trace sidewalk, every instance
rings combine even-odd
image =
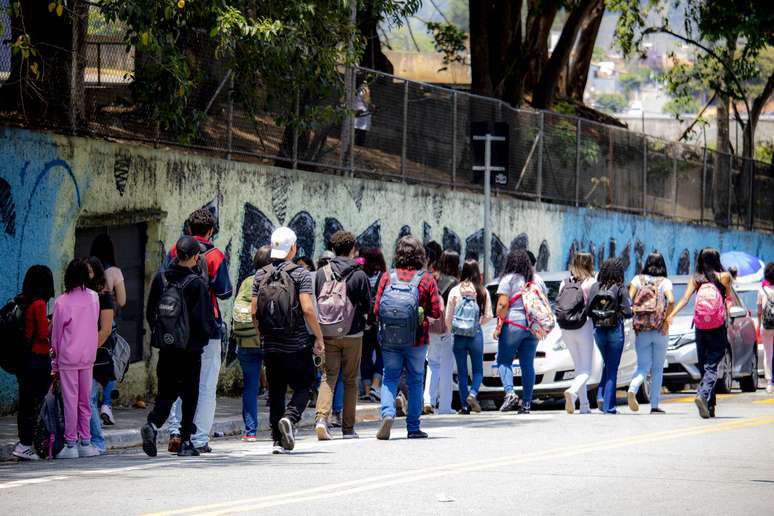
[[[145,409],[123,408],[114,408],[115,426],[103,426],[103,431],[108,449],[128,448],[141,445],[140,428],[145,422],[151,405]],[[218,397],[215,420],[211,432],[212,436],[239,435],[244,430],[241,414],[241,398]],[[0,461],[15,460],[11,454],[18,439],[16,420],[15,416],[0,417]],[[380,416],[379,404],[358,401],[357,412],[357,422],[378,420]],[[269,431],[269,417],[265,399],[259,399],[259,431]],[[314,408],[307,408],[298,427],[309,427],[314,425],[315,413]],[[159,442],[165,443],[169,435],[164,427],[159,433]]]

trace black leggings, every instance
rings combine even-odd
[[[29,353],[26,357],[21,370],[17,376],[19,397],[17,414],[18,436],[22,445],[31,446],[33,442],[34,432],[43,399],[49,390],[51,382],[51,360],[47,354]]]

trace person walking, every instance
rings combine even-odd
[[[42,402],[51,384],[51,369],[49,327],[47,316],[47,303],[54,295],[53,275],[50,269],[43,265],[33,265],[26,271],[20,295],[15,298],[17,305],[24,307],[24,322],[23,335],[25,343],[30,346],[21,359],[19,370],[17,374],[18,394],[17,424],[19,441],[14,448],[12,455],[24,461],[41,459],[32,447],[35,427]]]
[[[637,394],[649,373],[651,376],[650,396],[651,414],[663,414],[664,410],[659,407],[663,376],[663,371],[669,340],[669,328],[666,318],[674,306],[673,286],[667,275],[667,267],[663,256],[658,252],[653,252],[647,258],[641,273],[632,280],[629,289],[629,295],[632,300],[633,326],[636,336],[637,371],[630,384],[627,394],[628,407],[634,412],[639,410]]]
[[[764,281],[758,292],[757,299],[757,307],[758,327],[760,331],[760,340],[764,347],[764,375],[767,382],[766,390],[768,394],[774,393],[774,376],[772,372],[774,369],[774,359],[772,350],[774,339],[774,262],[769,262],[766,266],[764,272]]]
[[[538,343],[537,339],[527,328],[526,312],[520,295],[522,290],[533,283],[533,268],[526,250],[519,249],[511,252],[507,259],[503,276],[498,286],[497,294],[498,298],[496,311],[498,323],[493,336],[498,342],[497,360],[498,370],[504,392],[504,400],[500,410],[504,412],[514,410],[524,414],[529,413],[531,404],[535,380],[534,361]],[[523,399],[520,405],[514,389],[513,361],[518,355],[523,387]]]
[[[371,311],[371,297],[367,275],[354,260],[357,253],[355,234],[340,229],[329,239],[332,249],[336,256],[329,264],[317,271],[315,292],[317,296],[318,318],[325,340],[325,351],[322,372],[322,380],[316,406],[316,433],[319,440],[331,440],[328,424],[334,392],[338,389],[344,392],[341,422],[342,435],[345,440],[359,437],[354,429],[358,391],[358,378],[362,349],[362,343],[367,314]],[[340,378],[344,387],[337,386]]]
[[[361,357],[361,379],[363,386],[363,401],[368,400],[379,403],[383,366],[381,346],[378,341],[378,325],[371,309],[364,329],[363,346]],[[376,293],[383,274],[387,271],[385,260],[381,249],[368,249],[361,253],[364,259],[363,269],[368,278],[371,298],[371,306],[375,306]]]
[[[264,358],[269,386],[270,418],[274,454],[288,453],[295,448],[295,428],[309,402],[311,388],[315,379],[313,354],[322,357],[326,348],[317,318],[313,296],[313,283],[311,275],[292,261],[298,249],[296,235],[290,228],[280,227],[271,234],[271,263],[256,272],[253,285],[252,310],[254,323],[263,338]],[[294,391],[288,406],[285,399],[288,387]]]
[[[701,250],[697,256],[694,275],[690,279],[685,292],[668,317],[668,323],[671,327],[674,318],[689,302],[692,296],[696,294],[694,313],[695,336],[699,369],[701,377],[695,401],[700,417],[705,418],[716,417],[716,387],[719,365],[728,347],[726,302],[732,283],[732,277],[723,267],[718,250],[709,247]]]
[[[439,414],[451,414],[452,390],[454,355],[452,348],[452,338],[444,316],[438,319],[430,319],[430,327],[425,386],[424,393],[424,414],[432,414],[437,404]],[[460,258],[458,253],[446,250],[442,252],[439,260],[437,281],[439,293],[443,302],[440,309],[445,312],[445,307],[451,290],[459,284],[460,264]]]
[[[623,263],[620,258],[611,258],[602,263],[596,283],[590,288],[587,312],[594,325],[594,337],[603,361],[603,369],[597,396],[604,401],[600,409],[605,414],[616,414],[616,395],[618,370],[624,346],[624,333],[623,320],[632,317],[631,303],[628,292],[624,285],[624,270]]]
[[[96,236],[91,245],[90,256],[95,257],[100,261],[104,269],[105,282],[104,291],[113,295],[115,317],[120,309],[124,307],[127,300],[125,282],[122,270],[118,267],[115,257],[115,252],[112,240],[108,234],[104,233]],[[99,412],[104,425],[115,425],[115,420],[112,409],[114,395],[117,395],[115,381],[110,379],[104,387],[102,393],[103,397]],[[114,317],[113,325],[117,324]]]
[[[472,411],[478,413],[482,410],[477,397],[483,378],[483,339],[482,326],[492,319],[493,311],[490,296],[483,284],[478,262],[474,260],[466,260],[462,268],[460,283],[452,288],[448,295],[445,318],[453,340],[453,351],[457,367],[459,392],[461,405],[460,414],[468,414]],[[468,356],[471,364],[472,380],[469,389],[468,382]]]
[[[254,275],[249,275],[242,281],[234,302],[232,324],[232,331],[238,343],[237,356],[243,374],[242,415],[245,429],[241,440],[247,442],[256,442],[258,426],[258,404],[257,400],[263,360],[263,353],[261,337],[253,323],[251,309]],[[255,254],[253,260],[254,271],[260,270],[270,263],[271,245],[265,245],[258,249]]]
[[[67,266],[64,278],[65,292],[55,300],[52,321],[51,343],[52,351],[52,371],[61,386],[64,414],[64,437],[66,445],[55,457],[59,459],[70,459],[96,456],[100,454],[99,450],[91,444],[90,420],[91,416],[90,397],[92,386],[92,371],[97,349],[99,304],[98,295],[87,287],[89,279],[89,268],[87,260],[78,258],[71,261]]]
[[[195,419],[197,429],[196,434],[192,436],[192,441],[200,452],[207,453],[212,451],[209,445],[209,435],[214,419],[216,404],[217,386],[221,363],[221,352],[223,332],[223,323],[218,301],[231,298],[233,292],[224,253],[212,243],[217,227],[217,221],[210,210],[202,208],[193,212],[185,222],[191,236],[206,248],[200,255],[202,259],[197,267],[205,278],[208,284],[214,316],[221,330],[220,334],[213,336],[203,350],[201,358],[200,390]],[[176,452],[180,442],[181,401],[177,401],[173,406],[173,411],[170,415],[169,428],[170,433],[169,452]],[[176,247],[172,246],[165,263],[172,263],[176,257]]]
[[[381,390],[381,424],[376,436],[379,440],[389,440],[396,413],[395,401],[402,372],[405,368],[407,372],[408,396],[406,425],[408,439],[427,438],[428,434],[420,430],[420,420],[422,409],[422,386],[425,358],[427,351],[429,323],[428,318],[440,318],[442,314],[436,281],[431,274],[425,272],[426,260],[424,247],[416,237],[409,235],[401,238],[397,243],[394,258],[395,270],[383,275],[378,287],[374,309],[378,324],[384,364],[383,384]]]
[[[580,400],[580,414],[587,414],[591,412],[588,398],[587,383],[591,375],[594,350],[593,322],[587,317],[586,310],[591,288],[596,281],[593,268],[594,258],[590,253],[579,252],[574,255],[570,268],[570,278],[561,282],[556,304],[557,322],[560,328],[562,340],[570,353],[575,367],[575,375],[570,386],[564,393],[566,413],[574,414],[576,401]]]
[[[201,454],[192,440],[197,431],[195,420],[200,392],[201,363],[203,351],[220,332],[220,326],[215,319],[209,290],[198,268],[200,255],[206,251],[206,246],[192,236],[183,236],[176,243],[175,260],[163,271],[159,271],[152,280],[145,317],[152,330],[152,345],[159,349],[156,371],[158,390],[154,406],[141,430],[143,451],[153,458],[157,455],[157,440],[158,430],[169,419],[172,406],[179,397],[181,401],[180,442],[175,452],[179,456],[197,456]]]

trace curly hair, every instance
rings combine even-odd
[[[624,270],[623,261],[619,258],[615,257],[607,260],[602,263],[597,279],[597,281],[602,288],[608,288],[617,285],[622,286],[624,282]]]
[[[519,274],[524,278],[525,282],[530,282],[533,278],[533,269],[528,255],[526,251],[522,249],[518,249],[511,252],[508,256],[505,267],[504,274]]]
[[[216,224],[215,218],[211,211],[205,208],[201,208],[191,213],[186,222],[189,230],[192,236],[196,236],[205,237],[210,230],[215,228]]]
[[[394,259],[394,264],[396,268],[405,269],[410,269],[419,270],[425,267],[426,257],[424,247],[418,238],[408,235],[402,238],[397,242]]]
[[[355,247],[356,245],[356,240],[355,236],[352,232],[344,230],[338,230],[330,237],[330,245],[333,252],[338,256],[348,256]]]

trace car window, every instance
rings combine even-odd
[[[552,308],[555,303],[559,293],[559,288],[562,281],[547,281],[545,282],[547,290],[547,297],[552,306]]]
[[[492,317],[496,316],[496,308],[498,296],[497,297],[498,284],[492,284],[487,287],[490,296],[493,314],[492,312]]]
[[[685,293],[687,288],[687,284],[683,283],[677,284],[673,284],[673,294],[676,303],[683,297]],[[681,311],[680,315],[688,315],[692,316],[694,313],[695,304],[694,306],[695,297],[695,293],[689,300],[685,308]]]
[[[741,300],[747,310],[753,311],[753,312],[757,310],[757,290],[745,290],[743,291],[738,291],[737,293]]]

